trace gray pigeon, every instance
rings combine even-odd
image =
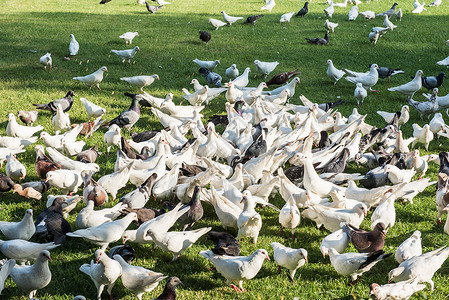
[[[404,74],[404,71],[400,69],[396,69],[384,67],[380,67],[377,69],[379,78],[383,79],[388,78],[388,81],[390,81],[390,77],[399,74]],[[369,67],[371,67],[371,64],[369,64]]]
[[[50,111],[55,114],[57,110],[57,105],[60,104],[63,111],[66,112],[70,110],[73,104],[73,96],[75,96],[75,93],[71,90],[69,91],[68,91],[65,97],[55,100],[46,104],[32,104],[38,109],[40,109]]]
[[[202,67],[202,68],[199,69],[199,73],[203,74],[205,78],[209,84],[210,85],[214,84],[215,86],[220,87],[222,86],[221,80],[222,82],[222,77],[218,74],[207,69]]]
[[[33,265],[29,266],[15,266],[10,275],[15,284],[21,289],[28,295],[30,299],[36,296],[37,290],[46,287],[50,282],[52,276],[48,265],[48,261],[51,261],[51,257],[49,251],[43,250],[39,255],[37,259]]]
[[[182,283],[179,279],[178,277],[170,277],[167,282],[161,295],[160,295],[152,300],[172,300],[176,299],[176,286],[180,284],[182,285]]]
[[[185,207],[190,207],[188,211],[179,218],[178,221],[183,227],[182,230],[184,231],[189,227],[193,227],[194,223],[202,218],[203,214],[203,208],[201,204],[200,197],[200,192],[201,188],[199,186],[195,186],[195,187],[191,200]]]
[[[156,6],[148,5],[150,4],[146,1],[145,0],[145,4],[148,11],[149,12],[153,14],[157,12],[157,11],[163,7],[163,5]]]
[[[95,146],[81,152],[77,154],[76,159],[78,161],[80,161],[86,163],[95,163],[96,159],[97,159],[99,154],[98,149],[98,144],[95,144]]]
[[[389,19],[392,17],[395,12],[395,9],[398,4],[399,3],[394,3],[390,9],[382,13],[376,14],[376,16],[382,16],[387,15]]]
[[[131,105],[128,110],[125,111],[115,118],[105,124],[104,126],[108,127],[111,125],[115,124],[120,127],[123,127],[129,129],[139,120],[140,116],[139,102],[142,98],[142,96],[138,94],[124,93],[124,95],[132,98],[132,102]]]
[[[128,205],[128,207],[133,209],[138,208],[142,208],[148,200],[151,194],[151,191],[157,177],[157,173],[153,173],[152,175],[148,177],[146,181],[138,188],[123,196],[120,200],[120,202],[121,202]]]
[[[5,262],[0,269],[0,296],[4,288],[4,284],[7,278],[10,274],[15,265],[16,261],[14,259],[10,259]]]

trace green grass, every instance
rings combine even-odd
[[[189,86],[192,77],[204,81],[192,59],[212,60],[221,58],[221,65],[215,70],[223,75],[226,68],[235,62],[241,72],[255,60],[281,62],[275,73],[299,68],[301,81],[291,102],[299,103],[298,95],[303,94],[313,101],[321,103],[341,97],[346,103],[338,108],[347,117],[356,103],[353,97],[354,86],[342,79],[335,87],[326,76],[326,60],[331,58],[336,66],[359,71],[367,70],[369,62],[382,66],[402,68],[406,74],[393,77],[391,83],[380,82],[374,87],[381,91],[368,96],[359,112],[367,115],[366,122],[383,127],[383,120],[374,112],[379,109],[396,112],[404,103],[404,96],[386,91],[388,87],[405,83],[419,68],[427,75],[435,75],[446,69],[434,63],[449,55],[449,48],[444,44],[449,35],[447,27],[448,4],[444,2],[439,8],[429,8],[420,15],[412,15],[412,1],[397,1],[405,14],[401,22],[393,21],[399,28],[382,36],[376,47],[368,42],[368,34],[372,26],[383,26],[381,17],[369,23],[360,17],[354,22],[347,21],[348,8],[336,8],[332,21],[340,24],[330,38],[329,46],[317,47],[306,43],[304,37],[320,37],[324,35],[324,1],[311,1],[309,14],[304,18],[293,18],[290,24],[279,24],[280,15],[290,11],[297,11],[304,5],[302,1],[279,1],[271,13],[265,12],[254,27],[237,24],[215,31],[208,22],[209,17],[222,19],[220,11],[225,10],[229,15],[246,17],[258,13],[263,1],[177,0],[152,16],[133,1],[114,0],[106,5],[98,5],[96,1],[68,1],[58,0],[28,1],[4,0],[0,14],[0,134],[5,135],[8,113],[33,109],[32,103],[45,103],[63,96],[71,88],[77,95],[70,116],[73,123],[84,122],[87,116],[78,98],[82,96],[107,108],[106,118],[111,119],[129,106],[129,101],[122,93],[138,91],[118,78],[125,76],[157,73],[161,79],[146,89],[152,95],[163,97],[170,92],[174,93],[176,103],[181,101],[181,88]],[[386,283],[388,270],[398,266],[392,257],[380,263],[354,286],[348,286],[349,279],[336,273],[327,259],[323,259],[319,251],[319,244],[328,231],[318,230],[309,220],[302,220],[294,242],[286,235],[280,237],[277,213],[267,208],[259,209],[263,217],[263,225],[257,246],[243,240],[242,255],[248,255],[258,248],[265,248],[271,253],[270,242],[277,241],[292,247],[302,247],[308,250],[310,263],[296,272],[300,279],[290,284],[285,270],[279,275],[274,261],[266,261],[256,278],[244,283],[247,292],[237,297],[243,299],[299,298],[304,299],[359,299],[368,297],[368,285],[373,282]],[[179,299],[236,299],[235,294],[219,273],[209,270],[210,264],[197,253],[211,246],[202,239],[173,263],[167,263],[172,256],[148,245],[134,245],[139,259],[134,263],[171,276],[178,276],[185,284],[177,290]],[[67,243],[53,251],[50,266],[53,276],[52,282],[38,293],[39,299],[70,299],[79,293],[93,300],[96,293],[92,280],[78,270],[79,266],[90,261],[97,247],[79,239],[70,239]],[[416,229],[422,230],[424,252],[446,244],[449,240],[442,227],[436,225],[435,194],[433,186],[417,197],[413,204],[397,204],[397,223],[388,233],[385,250],[392,251]],[[24,209],[32,207],[38,215],[45,207],[44,202],[25,200],[10,193],[1,194],[0,220],[22,219]],[[109,50],[127,48],[118,36],[127,31],[139,31],[133,43],[141,48],[132,65],[124,64]],[[432,294],[428,288],[415,298],[445,299],[449,293],[449,271],[447,262],[434,277],[436,289]],[[91,90],[70,78],[91,73],[105,64],[109,70],[101,84],[102,92]],[[141,119],[134,127],[137,132],[161,127],[149,110],[143,109]],[[19,158],[28,168],[27,181],[37,180],[34,170],[34,149],[30,147]],[[205,217],[195,227],[212,226],[214,230],[222,230],[212,208],[206,205]],[[2,299],[24,299],[22,292],[8,278]],[[71,32],[80,43],[80,53],[69,61],[62,60],[67,54]],[[386,11],[393,4],[382,0],[359,5],[360,10]],[[102,156],[97,160],[102,169],[96,177],[112,172],[115,157]],[[204,111],[206,116],[222,112],[226,99],[222,96]],[[47,52],[52,53],[54,69],[45,72],[39,62],[39,57]],[[132,295],[119,282],[113,290],[114,299],[133,299]],[[37,123],[45,126],[50,133],[54,133],[49,113],[41,112]],[[411,136],[411,123],[424,124],[412,108],[410,124],[403,126],[404,136]],[[101,152],[105,150],[101,131],[86,141],[86,147],[99,143]],[[199,29],[212,32],[212,40],[207,46],[198,39]],[[435,153],[448,148],[448,141],[432,142],[430,152]],[[254,86],[262,80],[252,67],[250,84]],[[145,295],[144,299],[152,299],[162,291],[163,283],[154,291]],[[433,165],[427,173],[432,179],[436,178],[437,168]],[[78,207],[68,219],[74,228],[75,215],[82,207]],[[272,202],[281,208],[283,201],[277,196]],[[448,91],[444,83],[439,94],[444,96]],[[119,197],[133,188],[129,186],[119,193]],[[160,203],[152,200],[148,206],[157,207]],[[364,221],[361,228],[369,229],[369,221]],[[418,92],[414,100],[423,100]],[[58,194],[59,190],[51,189],[49,193]]]

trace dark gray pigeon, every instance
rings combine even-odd
[[[206,234],[206,239],[211,241],[215,243],[215,247],[212,250],[213,254],[221,255],[240,256],[240,247],[238,242],[231,234],[224,232],[219,232],[211,231]]]
[[[263,16],[265,15],[261,14],[260,15],[256,15],[250,16],[242,23],[246,24],[250,24],[255,25],[256,21]]]
[[[75,93],[71,90],[69,91],[68,91],[65,97],[53,101],[46,104],[32,104],[38,109],[40,109],[50,111],[55,114],[57,110],[57,105],[60,104],[64,112],[66,112],[70,110],[73,104],[73,96],[75,96]]]
[[[340,155],[336,158],[327,164],[323,169],[323,173],[342,173],[344,170],[346,166],[346,162],[349,156],[350,152],[348,148],[344,148]]]
[[[105,124],[104,126],[108,127],[113,124],[129,129],[139,120],[140,116],[139,102],[142,98],[142,96],[138,94],[124,93],[124,95],[132,98],[132,102],[131,105],[128,110],[124,111],[124,112],[115,118]]]
[[[141,142],[146,141],[152,138],[161,131],[154,130],[150,130],[152,131],[146,131],[139,133],[131,133],[131,137],[133,141],[137,143]]]
[[[404,72],[404,71],[400,69],[396,69],[384,67],[380,67],[377,69],[379,78],[383,79],[388,78],[389,83],[390,81],[390,77],[399,74],[403,74]],[[371,64],[369,64],[369,67],[371,67]]]
[[[130,208],[125,208],[120,211],[121,215],[126,215],[132,212],[136,213],[137,215],[137,224],[140,226],[141,225],[147,221],[159,216],[160,215],[166,212],[165,211],[164,209],[157,210],[143,207],[143,208],[134,209]],[[135,222],[136,222],[136,221],[132,221]]]
[[[201,40],[205,42],[207,44],[211,39],[211,34],[209,32],[205,31],[199,31],[200,36],[199,36]]]
[[[444,72],[442,72],[436,76],[428,76],[426,77],[422,76],[421,78],[422,82],[422,86],[428,89],[428,90],[432,90],[434,88],[439,88],[442,84],[445,77],[446,77]]]
[[[326,31],[324,38],[304,38],[306,39],[308,43],[312,44],[321,45],[325,45],[329,43],[329,39],[328,34]]]
[[[322,103],[318,105],[318,109],[319,108],[327,112],[328,111],[341,104],[344,103],[341,99],[334,102]]]
[[[304,17],[308,12],[308,6],[309,2],[305,2],[304,6],[303,7],[295,16],[297,17],[299,16]]]
[[[209,85],[211,85],[213,84],[218,87],[221,87],[222,85],[221,80],[222,82],[222,77],[218,74],[203,67],[199,69],[199,73],[203,74]]]
[[[391,18],[395,12],[395,9],[398,4],[399,3],[394,3],[390,9],[382,13],[376,14],[376,16],[382,16],[387,15],[390,20]]]
[[[6,192],[10,191],[13,187],[15,183],[14,182],[11,178],[3,174],[0,174],[0,192]]]
[[[67,220],[63,219],[63,210],[62,205],[66,203],[63,197],[57,197],[54,201],[52,205],[40,213],[35,222],[36,231],[34,235],[38,237],[48,238],[52,236],[54,244],[62,244],[66,239],[66,233],[72,232],[71,227]]]
[[[182,286],[182,282],[181,282],[178,277],[174,276],[175,277],[170,277],[167,282],[161,295],[160,295],[156,298],[152,299],[155,300],[175,300],[176,298],[176,287],[181,284]]]
[[[114,247],[109,251],[108,255],[111,259],[116,254],[121,256],[128,264],[132,264],[136,257],[136,253],[132,246],[126,244],[124,245],[119,245]]]
[[[98,150],[98,146],[96,143],[95,146],[81,152],[77,154],[76,159],[78,161],[80,161],[86,163],[95,163],[96,159],[97,159],[99,154]]]
[[[153,14],[157,12],[157,11],[163,7],[163,5],[158,6],[154,6],[150,5],[149,4],[146,0],[145,3],[145,4],[148,11],[149,12]]]
[[[151,191],[157,177],[157,173],[153,173],[153,174],[149,176],[145,182],[138,188],[130,192],[122,197],[119,202],[121,202],[127,204],[129,208],[140,208],[144,207],[144,206],[148,200],[151,194]]]
[[[185,231],[188,227],[192,227],[196,221],[200,220],[202,218],[203,214],[203,208],[201,204],[200,197],[200,193],[199,193],[201,188],[199,186],[195,186],[195,188],[190,202],[182,207],[181,209],[185,208],[186,207],[190,207],[188,211],[181,216],[179,217],[178,221],[181,226],[183,226],[183,231]]]
[[[348,236],[355,248],[361,253],[366,253],[375,252],[383,249],[386,235],[386,231],[385,224],[380,222],[376,224],[373,230],[369,232],[359,229],[355,227],[350,224],[345,224],[342,228],[343,230]]]

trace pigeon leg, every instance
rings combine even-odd
[[[234,289],[236,293],[242,293],[243,291],[239,289],[236,285],[232,284],[230,286]]]
[[[280,232],[282,236],[284,233],[284,229],[281,225],[281,232]]]
[[[278,273],[281,273],[281,268],[278,264]]]
[[[439,217],[437,221],[438,225],[441,225],[442,223],[441,217],[440,219]]]

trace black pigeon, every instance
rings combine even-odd
[[[323,168],[322,172],[325,173],[342,173],[344,170],[346,166],[346,162],[349,156],[350,152],[348,148],[344,148],[342,152],[341,152],[339,156],[330,162]]]
[[[246,24],[250,24],[255,25],[256,21],[263,16],[265,15],[261,14],[260,15],[256,15],[250,16],[242,23]]]
[[[112,0],[100,0],[102,1],[98,4],[105,4],[111,1]]]
[[[225,126],[228,125],[229,122],[228,117],[227,115],[214,115],[209,118],[208,122],[211,122],[215,124],[213,125],[218,125],[220,124]],[[241,100],[238,100],[240,101],[235,102],[234,107],[235,111],[241,116],[242,116],[242,109],[245,102]]]
[[[248,148],[245,152],[244,155],[246,158],[250,158],[257,157],[267,152],[267,143],[265,137],[265,135],[267,130],[268,129],[264,128],[261,131],[261,133]]]
[[[181,226],[183,226],[182,230],[184,231],[189,227],[193,227],[194,223],[202,218],[204,212],[201,204],[200,197],[200,189],[202,189],[198,186],[195,186],[195,188],[190,202],[182,207],[181,209],[185,208],[186,207],[190,207],[189,210],[180,217],[179,217],[178,221]]]
[[[65,97],[53,101],[46,104],[32,104],[38,109],[40,109],[50,111],[55,114],[57,110],[57,105],[60,104],[64,112],[66,112],[70,110],[73,104],[73,96],[75,96],[75,93],[71,90],[69,91],[68,91]]]
[[[137,143],[141,142],[146,141],[152,138],[157,134],[160,132],[156,130],[152,130],[150,131],[146,131],[139,133],[134,133],[136,132],[131,133],[131,137],[133,141]]]
[[[385,241],[386,233],[386,228],[384,223],[380,222],[375,225],[373,230],[369,232],[359,229],[355,227],[350,224],[343,225],[342,229],[348,236],[355,248],[361,253],[366,253],[375,252],[383,249]]]
[[[149,12],[153,14],[157,12],[157,11],[163,7],[163,5],[158,6],[154,6],[150,5],[149,4],[146,0],[145,3],[145,4],[148,11]]]
[[[80,161],[86,163],[95,163],[96,159],[97,159],[99,154],[98,149],[98,144],[95,144],[95,146],[81,152],[77,154],[76,159],[78,161]]]
[[[321,45],[325,45],[329,43],[329,39],[328,34],[326,31],[324,38],[304,38],[306,39],[308,43],[312,44]]]
[[[321,131],[320,134],[320,140],[318,146],[321,149],[325,148],[329,146],[330,146],[331,142],[328,136],[328,135],[327,131]]]
[[[152,299],[155,300],[175,300],[176,298],[176,286],[182,284],[178,277],[174,276],[175,277],[170,277],[167,282],[161,295],[160,295],[156,298]]]
[[[7,192],[11,190],[13,188],[14,184],[13,180],[9,177],[3,174],[0,174],[0,192]]]
[[[309,2],[305,2],[304,6],[303,7],[295,16],[297,17],[299,16],[304,17],[308,12],[308,6]]]
[[[438,173],[443,173],[449,176],[449,156],[447,152],[441,151],[439,154],[440,165]]]
[[[115,118],[105,124],[104,126],[108,127],[113,124],[115,124],[119,126],[120,127],[128,128],[129,129],[139,120],[140,116],[139,101],[141,100],[142,96],[138,94],[136,94],[124,93],[124,95],[132,98],[132,102],[128,110],[125,111],[121,114]]]
[[[225,232],[221,232],[209,231],[206,236],[206,240],[210,240],[215,243],[215,247],[211,250],[215,254],[219,255],[240,256],[240,248],[239,244],[235,238],[230,234]]]
[[[200,36],[199,36],[202,41],[206,42],[206,45],[211,39],[211,34],[209,32],[205,31],[199,31]]]
[[[374,188],[386,185],[389,181],[388,180],[388,173],[384,173],[384,172],[383,168],[376,168],[371,170],[367,173],[366,174],[364,179],[360,179],[359,182],[363,187],[368,188]]]
[[[389,83],[390,81],[390,77],[399,74],[403,74],[404,72],[404,71],[400,69],[396,69],[384,67],[380,67],[377,69],[379,78],[383,79],[388,78]],[[369,69],[371,66],[371,64],[369,64]]]
[[[296,182],[297,181],[302,180],[302,179],[304,175],[304,167],[302,166],[292,166],[290,167],[284,171],[284,173],[288,179],[292,182]]]
[[[433,88],[437,88],[441,86],[445,77],[446,77],[444,72],[442,72],[436,76],[428,76],[426,77],[422,76],[421,78],[422,82],[422,86],[428,89],[428,90],[432,90]]]
[[[130,245],[126,244],[125,245],[121,245],[113,247],[109,252],[108,255],[111,259],[116,254],[121,256],[128,264],[132,264],[136,257],[136,252]]]
[[[293,71],[280,73],[274,76],[268,81],[266,83],[267,86],[272,85],[281,85],[289,81],[292,77],[297,75],[298,73],[298,69],[296,69]]]
[[[218,87],[221,87],[222,85],[221,80],[222,82],[222,77],[218,74],[207,69],[208,68],[201,68],[199,69],[199,73],[203,74],[209,85],[213,85],[212,84]]]
[[[335,102],[322,103],[318,105],[318,109],[319,108],[327,112],[328,110],[332,109],[337,106],[345,102],[342,101],[344,100],[339,100]]]
[[[48,238],[49,236],[53,236],[53,241],[56,244],[62,244],[66,239],[66,233],[72,232],[71,227],[67,220],[63,219],[63,210],[62,205],[67,202],[61,197],[57,197],[54,201],[52,205],[39,214],[35,222],[36,231],[34,235],[40,237]]]

